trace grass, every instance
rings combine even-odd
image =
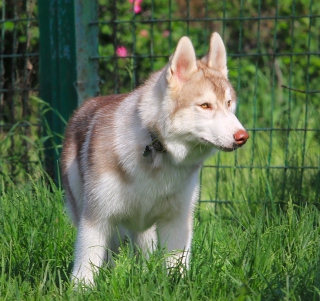
[[[152,255],[149,261],[133,256],[130,247],[125,246],[116,260],[117,264],[114,270],[103,266],[96,280],[96,286],[82,291],[74,291],[69,281],[73,258],[73,246],[75,238],[75,229],[64,212],[62,190],[50,181],[39,166],[36,174],[26,178],[24,184],[15,184],[8,178],[3,175],[0,184],[0,230],[1,239],[0,250],[0,300],[237,300],[320,300],[320,213],[314,202],[299,206],[288,200],[284,210],[277,206],[255,205],[255,210],[246,202],[236,203],[231,206],[223,206],[217,215],[211,206],[200,206],[200,220],[196,219],[194,228],[193,253],[190,269],[183,278],[176,268],[167,272],[163,267],[164,254],[160,251]]]

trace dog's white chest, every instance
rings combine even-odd
[[[99,207],[100,214],[107,218],[111,213],[117,224],[118,223],[124,224],[128,229],[138,231],[143,231],[149,228],[159,220],[169,218],[190,205],[191,199],[190,192],[193,191],[197,183],[197,171],[188,175],[184,172],[183,173],[178,169],[173,169],[152,171],[148,172],[137,169],[135,175],[130,182],[120,182],[118,178],[113,176],[109,173],[104,175],[100,181],[100,190],[104,197],[98,199],[103,200]]]

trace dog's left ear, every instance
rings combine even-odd
[[[179,40],[178,44],[174,53],[170,58],[169,67],[167,71],[167,78],[168,82],[173,79],[177,79],[181,83],[187,81],[191,76],[194,73],[198,70],[196,61],[196,57],[194,49],[191,41],[188,37],[184,36]]]
[[[208,53],[200,60],[205,63],[208,67],[220,72],[226,77],[228,76],[227,62],[227,58],[226,51],[224,44],[219,34],[215,32],[211,35],[210,43],[210,47]]]

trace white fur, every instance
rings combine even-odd
[[[235,134],[245,130],[234,114],[235,108],[235,100],[226,78],[227,73],[225,48],[220,36],[215,33],[211,39],[209,53],[202,59],[203,63],[197,62],[191,41],[185,37],[181,39],[167,66],[155,74],[141,87],[126,96],[112,113],[113,119],[101,109],[95,113],[85,135],[80,161],[83,179],[80,178],[79,167],[75,160],[68,159],[68,151],[64,152],[67,174],[73,195],[78,204],[79,216],[74,268],[72,274],[73,279],[92,283],[95,270],[106,260],[112,262],[111,251],[117,251],[122,239],[127,235],[146,255],[158,245],[164,248],[171,254],[168,260],[168,265],[175,265],[179,259],[188,267],[192,235],[193,211],[199,193],[198,172],[204,160],[219,149],[232,150],[239,146],[235,140]],[[151,143],[150,132],[155,133],[165,148],[166,153],[161,153],[154,150],[146,157],[142,156],[145,146]],[[91,155],[90,160],[94,160],[106,168],[98,172],[89,164],[90,148],[94,147],[93,139],[98,137],[103,145],[99,154]],[[194,91],[184,92],[193,81],[201,80],[203,91],[196,85]],[[217,94],[210,81],[217,81],[223,94]],[[177,98],[184,93],[188,96],[180,108]],[[203,64],[211,78],[204,78],[199,64]],[[119,174],[118,170],[107,166],[120,166],[126,175]],[[203,108],[202,103],[208,103],[209,109]],[[111,156],[110,144],[116,157]],[[98,132],[94,129],[96,125],[100,126]],[[111,158],[117,162],[110,162]],[[128,181],[121,177],[126,176]],[[78,186],[83,182],[83,187]]]

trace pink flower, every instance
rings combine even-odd
[[[116,52],[117,56],[122,57],[127,57],[127,49],[123,46],[119,46],[116,50]]]
[[[149,34],[147,30],[146,29],[142,29],[139,34],[140,34],[141,37],[146,37],[144,38],[148,37]]]
[[[164,30],[162,34],[163,36],[164,37],[168,37],[170,35],[170,31],[169,30],[165,30],[165,32]]]
[[[142,11],[141,4],[142,0],[129,0],[130,3],[133,3],[133,9],[135,14],[137,14],[141,12]]]
[[[140,13],[142,9],[140,5],[134,5],[134,13],[136,14]]]

